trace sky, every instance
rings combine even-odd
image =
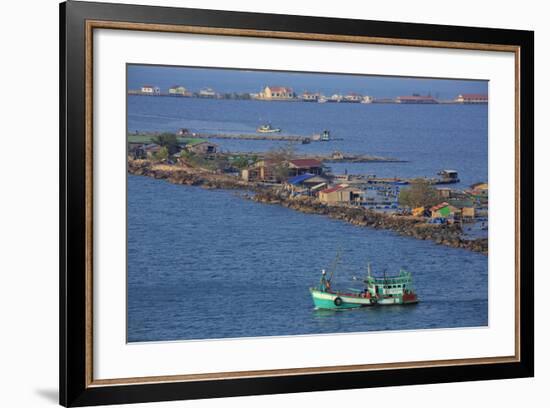
[[[375,97],[393,97],[413,94],[430,95],[442,99],[452,99],[461,93],[488,93],[488,81],[422,78],[337,74],[300,73],[293,72],[273,71],[239,70],[219,68],[201,68],[143,65],[129,65],[127,67],[127,79],[128,89],[138,89],[143,85],[149,85],[161,87],[161,92],[167,92],[169,87],[176,85],[181,85],[193,92],[208,87],[213,88],[217,92],[258,92],[267,85],[274,86],[288,86],[293,88],[298,95],[304,91],[320,92],[326,95],[354,92]]]

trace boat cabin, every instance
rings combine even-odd
[[[367,289],[371,296],[388,297],[398,296],[407,293],[414,292],[411,273],[404,270],[400,270],[399,275],[390,277],[378,277],[368,276],[365,281]]]
[[[443,170],[437,174],[441,175],[444,180],[457,180],[458,178],[458,172],[455,170]]]

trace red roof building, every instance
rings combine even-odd
[[[348,187],[347,185],[336,185],[336,186],[325,189],[321,191],[319,193],[328,194],[336,192],[337,192],[344,189]]]
[[[266,86],[263,90],[259,95],[260,99],[283,100],[293,99],[295,96],[293,89],[289,87],[273,86]]]
[[[294,160],[289,160],[289,167],[293,168],[297,168],[301,169],[306,168],[320,168],[322,167],[322,163],[318,160],[314,159],[292,159]]]

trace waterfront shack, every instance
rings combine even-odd
[[[488,183],[480,182],[481,183],[476,183],[470,186],[470,193],[475,196],[487,196],[489,187],[488,188]]]
[[[470,199],[456,198],[451,198],[448,202],[451,206],[457,208],[458,210],[457,214],[454,215],[466,220],[472,220],[475,218],[476,214],[474,202]]]
[[[198,141],[193,141],[189,143],[184,148],[190,152],[198,154],[213,154],[217,153],[218,145],[207,141],[201,140],[196,140]]]
[[[322,176],[307,173],[292,177],[286,180],[284,184],[284,188],[292,193],[304,193],[309,195],[314,193],[319,190],[328,186],[329,180]]]
[[[143,85],[140,90],[142,94],[149,94],[151,95],[156,94],[160,94],[160,88],[155,86],[149,85]]]
[[[461,210],[461,215],[462,219],[473,220],[474,220],[476,215],[475,209],[472,205],[471,207],[463,207]]]
[[[241,179],[247,182],[254,181],[258,180],[259,172],[257,168],[253,166],[250,166],[250,167],[242,169],[240,173]]]
[[[176,96],[188,96],[189,94],[186,88],[180,85],[173,85],[173,86],[169,88],[169,95]]]
[[[313,159],[297,159],[280,161],[276,161],[268,159],[263,159],[258,161],[251,166],[241,171],[241,178],[246,181],[281,182],[290,178],[301,175],[308,174],[319,176],[323,174],[323,165],[319,160]]]
[[[153,143],[145,145],[142,148],[145,155],[148,159],[154,159],[157,153],[161,150],[161,146],[157,144]]]
[[[245,169],[241,170],[241,178],[245,181],[277,181],[275,176],[275,172],[274,170],[277,165],[273,160],[266,159],[262,159],[257,161],[252,165]]]
[[[314,93],[306,91],[301,94],[300,97],[300,99],[305,102],[317,102],[320,96],[319,93]]]
[[[351,188],[348,184],[341,184],[319,191],[318,198],[320,202],[331,205],[334,204],[346,204],[358,202],[360,200],[361,192],[355,188]]]
[[[412,216],[418,217],[422,217],[425,216],[425,207],[421,206],[422,207],[417,207],[412,209],[411,212]]]
[[[443,202],[430,208],[431,216],[433,218],[454,218],[455,214],[460,213],[460,210],[446,202]]]
[[[204,88],[199,91],[198,96],[202,98],[215,98],[218,96],[216,92],[211,88]]]
[[[313,159],[294,159],[288,161],[289,176],[295,176],[308,173],[315,175],[321,175],[323,172],[323,164],[319,160]]]
[[[489,188],[488,183],[480,182],[481,183],[476,183],[470,186],[470,189],[466,191],[466,194],[477,202],[482,205],[487,205],[488,203],[489,194],[488,190]]]
[[[350,93],[344,96],[343,101],[343,102],[354,103],[359,103],[362,101],[363,97],[363,96],[357,93],[353,92]]]
[[[445,188],[437,188],[436,191],[439,198],[447,199],[451,197],[451,189],[447,187],[443,187]]]

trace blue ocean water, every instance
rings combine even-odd
[[[163,180],[128,175],[128,342],[272,336],[303,334],[486,326],[488,322],[488,303],[487,257],[481,254],[396,235],[389,231],[358,227],[322,216],[299,213],[276,205],[265,205],[246,200],[233,191],[213,190],[171,184]],[[375,273],[381,273],[384,267],[391,273],[403,266],[412,272],[420,301],[418,305],[368,308],[335,312],[314,310],[308,288],[318,283],[321,268],[329,268],[339,248],[343,255],[333,281],[341,288],[354,287],[352,277],[365,275],[366,262],[371,262]]]
[[[488,322],[487,257],[470,251],[439,246],[432,242],[399,236],[392,232],[358,227],[321,216],[298,213],[282,207],[255,203],[244,199],[232,191],[209,190],[171,184],[166,181],[128,175],[128,338],[130,342],[290,335],[301,334],[486,326]],[[268,122],[283,129],[283,133],[307,136],[328,129],[337,140],[295,146],[298,153],[311,154],[338,151],[391,157],[406,161],[402,163],[346,163],[330,164],[334,172],[342,172],[404,177],[434,176],[442,169],[457,169],[461,180],[460,187],[487,180],[488,126],[486,105],[439,105],[327,104],[128,96],[128,131],[174,131],[183,127],[196,132],[219,132],[253,133],[258,125]],[[363,275],[368,261],[379,274],[385,267],[391,274],[403,266],[413,273],[420,303],[414,306],[380,307],[339,312],[315,311],[307,288],[318,283],[320,270],[329,266],[340,248],[343,260],[335,276],[338,287],[352,287],[352,276]],[[264,151],[282,145],[273,141],[214,140],[225,151]],[[247,91],[243,82],[234,86]]]
[[[427,105],[302,103],[296,102],[273,102],[156,97],[128,96],[128,131],[169,131],[174,132],[180,128],[187,128],[195,132],[254,133],[259,125],[268,122],[283,129],[283,133],[307,136],[329,129],[336,141],[295,145],[296,152],[305,154],[338,152],[368,154],[399,159],[407,163],[339,163],[330,165],[334,172],[348,172],[354,174],[373,174],[383,177],[435,177],[437,172],[444,169],[458,170],[462,187],[488,179],[487,159],[488,155],[488,105]],[[283,145],[284,142],[268,141],[212,140],[223,149],[233,151],[264,151]]]

